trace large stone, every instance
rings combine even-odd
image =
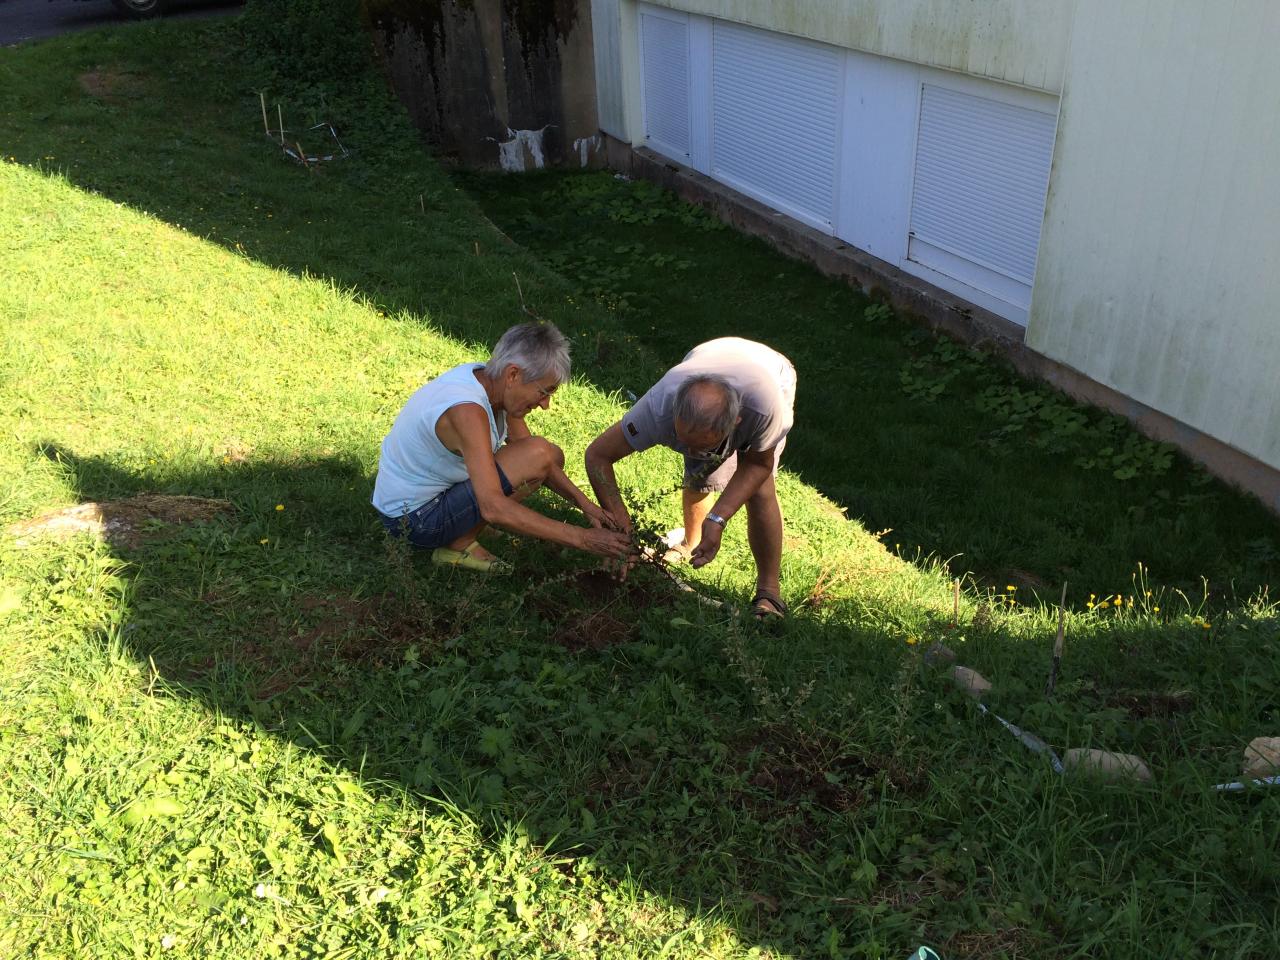
[[[969,668],[958,665],[952,668],[951,676],[958,687],[976,699],[980,699],[992,690],[992,684],[977,672]]]
[[[1151,772],[1145,763],[1137,756],[1093,749],[1075,748],[1067,751],[1063,759],[1065,769],[1069,772],[1087,775],[1110,781],[1121,781],[1125,780],[1149,782],[1153,779]]]
[[[1245,779],[1260,779],[1280,775],[1280,737],[1257,737],[1249,743],[1244,752],[1243,775]]]
[[[949,665],[954,664],[957,659],[957,653],[941,642],[934,642],[926,651],[924,657],[926,663],[932,666]]]

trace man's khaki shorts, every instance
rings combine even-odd
[[[738,453],[734,452],[704,477],[701,473],[712,462],[684,457],[684,475],[683,488],[702,493],[720,492],[724,490],[737,468]],[[775,446],[772,475],[776,477],[778,466],[786,441],[785,437]]]

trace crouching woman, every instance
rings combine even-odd
[[[499,340],[488,363],[463,363],[423,385],[405,404],[383,442],[372,502],[390,535],[404,538],[415,547],[432,550],[432,562],[492,573],[509,573],[512,567],[481,546],[476,538],[487,524],[617,560],[633,552],[630,538],[612,528],[610,518],[566,476],[561,448],[530,431],[525,417],[536,408],[548,409],[555,392],[570,376],[569,343],[551,324],[527,323],[510,328]],[[553,520],[523,505],[524,498],[543,484],[579,509],[591,526],[582,527]]]

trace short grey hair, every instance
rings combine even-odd
[[[554,375],[558,384],[568,382],[571,369],[569,340],[551,323],[526,322],[509,328],[498,341],[486,366],[486,375],[497,380],[509,365],[514,365],[521,370],[524,382],[539,380],[549,375]]]
[[[723,376],[711,374],[698,374],[685,379],[676,390],[672,415],[687,428],[710,431],[721,437],[729,435],[738,421],[741,407],[741,395]]]

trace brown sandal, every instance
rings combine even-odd
[[[789,614],[789,607],[778,595],[758,590],[752,601],[752,614],[759,623],[767,620],[780,621]]]

